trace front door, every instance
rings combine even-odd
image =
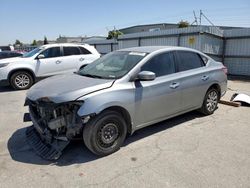
[[[179,89],[179,81],[175,73],[176,70],[175,67],[174,57],[172,52],[168,52],[157,55],[151,59],[142,66],[141,71],[150,71],[156,73],[156,79],[152,81],[135,81],[135,94],[136,106],[135,110],[136,124],[140,127],[145,126],[163,119],[176,113],[180,110],[180,99],[181,95]]]
[[[61,55],[60,47],[53,47],[46,49],[39,54],[44,54],[44,58],[40,59],[36,59],[36,65],[35,72],[38,77],[44,77],[53,75],[60,74],[62,73],[64,68],[62,67],[64,59],[63,58]]]

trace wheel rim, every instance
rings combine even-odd
[[[218,99],[218,95],[216,91],[211,91],[208,95],[206,105],[209,112],[210,112],[214,111],[217,105]]]
[[[15,81],[16,86],[20,87],[18,88],[23,88],[27,87],[30,83],[30,78],[25,74],[20,74],[16,76],[14,81]]]
[[[106,123],[108,124],[104,124],[100,129],[97,136],[98,136],[98,145],[101,147],[106,149],[114,145],[117,140],[119,136],[119,131],[118,126],[114,123]]]

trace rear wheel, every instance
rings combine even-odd
[[[219,97],[219,93],[216,89],[212,88],[208,90],[205,96],[202,107],[200,110],[203,114],[208,115],[213,114],[214,112],[217,108]]]
[[[120,148],[124,141],[127,133],[127,127],[125,121],[120,114],[114,111],[105,111],[91,120],[85,126],[83,132],[83,139],[85,144],[90,151],[97,155],[102,156],[108,155],[115,152],[120,149]]]
[[[30,88],[33,84],[34,81],[32,75],[29,73],[25,71],[18,71],[14,73],[13,73],[10,78],[10,83],[13,88],[17,90],[22,90]]]

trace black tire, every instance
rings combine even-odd
[[[118,113],[114,111],[105,111],[91,120],[85,125],[83,132],[83,139],[86,146],[90,151],[99,156],[105,156],[113,153],[119,150],[124,141],[127,134],[127,127],[125,121],[122,116]]]
[[[217,89],[213,88],[212,88],[208,90],[204,98],[203,104],[201,110],[200,108],[200,112],[204,114],[205,115],[210,115],[214,113],[214,112],[217,108],[218,103],[219,99],[219,93]]]
[[[10,78],[10,83],[12,87],[16,90],[23,90],[28,89],[33,85],[34,81],[33,77],[32,76],[29,72],[23,71],[18,71],[14,73],[13,73]],[[20,81],[22,80],[23,82]]]

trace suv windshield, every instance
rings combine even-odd
[[[36,48],[31,51],[24,54],[23,54],[22,58],[23,57],[27,58],[25,57],[31,57],[36,54],[43,49],[40,48]]]
[[[102,57],[80,70],[78,73],[79,74],[83,76],[93,77],[107,79],[117,79],[122,77],[126,74],[140,61],[148,54],[139,52],[123,51],[115,51],[117,52],[112,52]]]

